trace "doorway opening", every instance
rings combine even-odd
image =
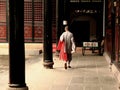
[[[71,26],[71,32],[73,33],[75,41],[77,47],[81,47],[82,46],[82,42],[87,41],[89,41],[90,37],[90,22],[88,21],[74,21]]]

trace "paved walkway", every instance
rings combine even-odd
[[[73,54],[73,60],[71,63],[72,68],[70,69],[65,70],[64,67],[64,63],[57,58],[59,57],[54,56],[53,61],[54,59],[54,69],[45,69],[43,66],[42,53],[41,55],[33,56],[27,56],[26,59],[26,83],[29,89],[30,90],[118,90],[118,82],[110,71],[108,66],[109,66],[107,62],[104,57],[105,56],[99,56],[91,54],[87,54],[84,56],[79,52],[75,52],[77,53]],[[3,78],[0,78],[0,90],[6,90],[6,89],[8,85],[8,70],[5,70],[3,71],[0,72],[0,76]],[[6,68],[8,69],[8,67]]]
[[[112,72],[110,72],[108,65],[108,64],[105,59],[104,56],[89,55],[83,56],[79,52],[74,54],[73,55],[73,60],[71,64],[72,68],[70,69],[65,70],[64,68],[64,64],[62,61],[58,60],[58,58],[54,56],[54,69],[45,69],[42,64],[42,61],[40,61],[40,58],[36,59],[36,62],[38,59],[38,62],[33,64],[33,65],[28,67],[26,77],[27,75],[26,83],[27,81],[27,86],[28,86],[30,90],[118,90],[118,83],[114,76],[113,76]]]

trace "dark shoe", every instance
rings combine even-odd
[[[68,66],[68,68],[71,68],[71,66]]]
[[[67,69],[67,63],[65,63],[64,68]]]

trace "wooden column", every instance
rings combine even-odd
[[[111,62],[112,64],[115,60],[115,12],[114,1],[112,1],[112,4],[111,9],[112,7],[111,14],[111,22],[112,36],[112,45],[111,58]]]
[[[115,20],[115,58],[116,62],[119,62],[119,22],[118,24],[119,17],[118,19],[119,15],[119,0],[115,0],[114,3],[115,9],[116,7],[115,11],[116,15]]]
[[[63,25],[69,25],[69,22],[68,24],[70,15],[69,12],[69,7],[70,3],[69,5],[70,0],[64,0],[63,6],[64,4],[63,8],[64,6],[63,13]],[[65,22],[65,23],[64,24],[64,22]]]
[[[53,63],[52,48],[52,9],[51,2],[53,1],[49,0],[44,0],[44,64],[43,64],[45,68],[53,69],[51,68],[53,68],[53,64],[55,63]]]
[[[57,33],[56,42],[58,44],[59,39],[62,32],[63,26],[63,0],[56,0],[56,29]]]
[[[34,10],[35,9],[34,6],[34,0],[32,0],[32,40],[34,43],[34,39],[35,29],[34,24],[35,26],[34,19],[35,15]]]
[[[25,57],[24,40],[24,0],[9,0],[9,34],[8,32],[9,38],[9,86],[8,90],[28,90],[28,87],[26,86],[25,79]]]

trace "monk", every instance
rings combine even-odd
[[[65,32],[62,33],[59,40],[57,49],[61,51],[60,52],[59,56],[60,60],[61,60],[65,61],[64,68],[66,69],[68,68],[66,67],[71,68],[71,65],[70,65],[72,58],[72,53],[74,53],[76,48],[74,40],[73,34],[69,31],[68,26],[65,26]]]

